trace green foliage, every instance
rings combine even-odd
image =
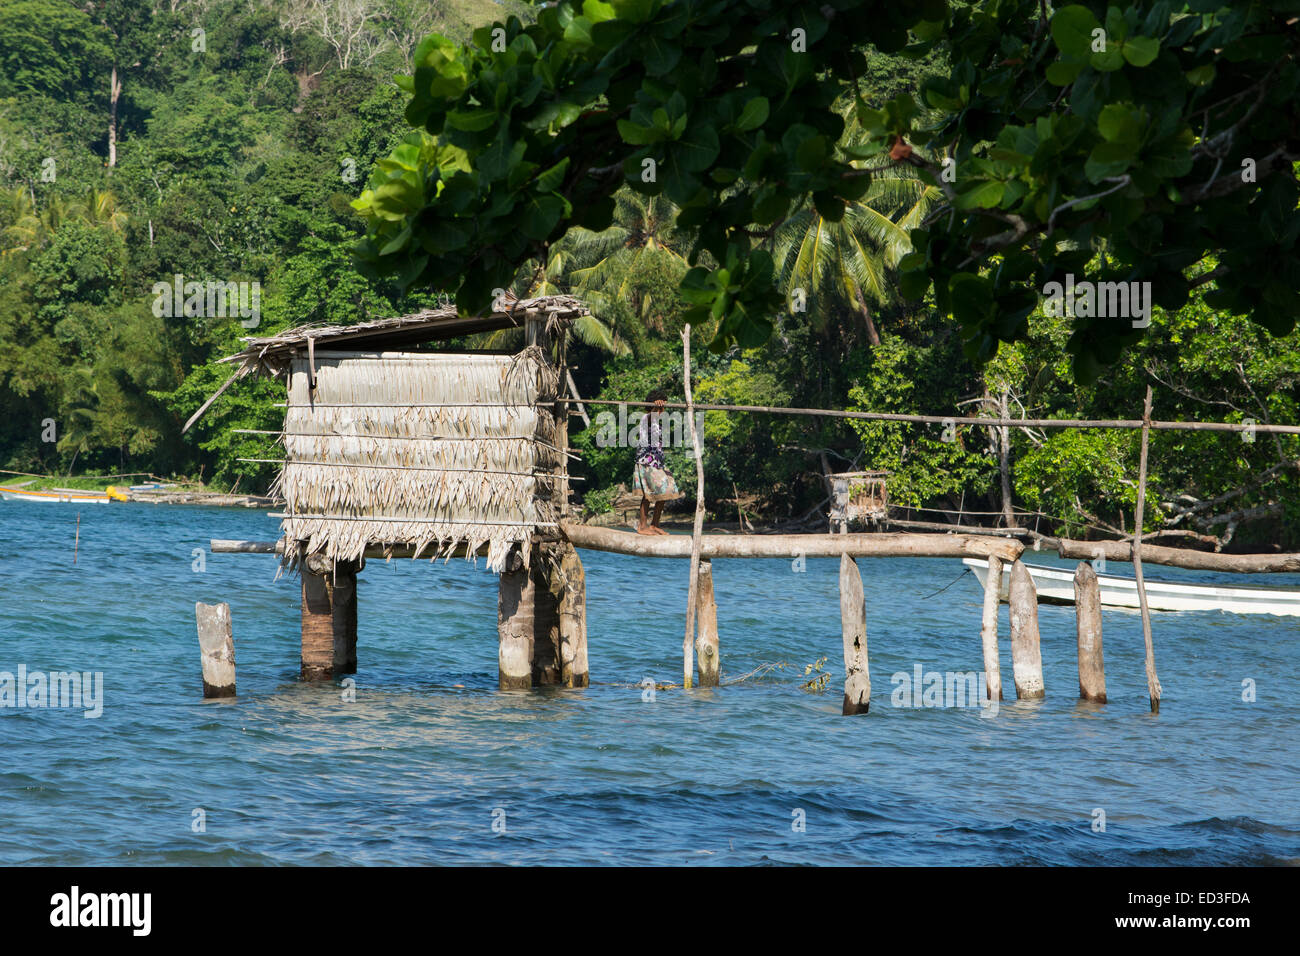
[[[951,431],[952,440],[945,441],[942,427],[850,420],[851,427],[860,438],[866,453],[865,470],[890,470],[888,485],[891,503],[919,507],[940,498],[983,493],[990,488],[997,464],[984,453],[984,441],[976,435]],[[850,390],[851,410],[915,413],[919,409],[952,408],[973,371],[962,362],[951,337],[917,346],[897,337],[888,337],[873,352],[873,363],[863,380]]]
[[[1049,432],[1041,444],[1024,449],[1017,458],[1014,474],[1015,490],[1030,509],[1060,516],[1067,535],[1082,536],[1091,523],[1083,512],[1088,509],[1083,502],[1105,501],[1107,508],[1131,514],[1136,503],[1136,466],[1138,441],[1133,432],[1062,429]],[[1148,494],[1159,494],[1160,480],[1155,470],[1148,470]]]
[[[403,298],[393,286],[366,282],[347,251],[363,228],[349,205],[372,163],[399,143],[403,96],[390,80],[427,24],[442,24],[463,36],[503,8],[474,0],[457,0],[431,12],[425,4],[372,5],[362,33],[374,58],[343,70],[316,13],[339,13],[339,0],[310,5],[306,19],[284,18],[274,4],[225,0],[169,7],[136,0],[15,0],[0,5],[0,466],[32,471],[79,469],[199,472],[250,490],[265,490],[274,468],[235,461],[240,457],[276,457],[274,446],[231,433],[236,427],[275,427],[278,385],[246,382],[226,393],[191,434],[180,436],[180,426],[230,374],[214,360],[238,348],[245,329],[229,318],[153,315],[151,288],[179,273],[187,280],[257,281],[263,286],[260,333],[308,322],[346,322],[417,309],[427,297]],[[114,70],[121,90],[116,106],[116,164],[109,167],[110,78]],[[192,30],[204,29],[206,50],[195,50]],[[56,426],[57,442],[42,441],[47,420]],[[393,40],[410,36],[406,51]]]
[[[1040,289],[1072,272],[1081,279],[1094,256],[1105,254],[1087,280],[1150,282],[1156,304],[1176,310],[1188,301],[1193,277],[1210,258],[1220,265],[1207,305],[1248,317],[1277,336],[1291,331],[1300,301],[1300,222],[1293,136],[1300,72],[1294,3],[1193,3],[1189,11],[1169,2],[1091,3],[1058,7],[1047,21],[1046,7],[1030,0],[959,7],[922,45],[944,42],[951,50],[950,75],[927,80],[918,101],[946,112],[945,120],[927,129],[917,122],[917,100],[904,97],[896,114],[862,110],[879,151],[898,135],[955,157],[954,214],[913,235],[916,252],[905,261],[904,290],[914,295],[932,286],[940,310],[960,322],[968,355],[984,361],[995,353],[999,342],[1022,338]],[[1091,382],[1144,334],[1120,318],[1079,319],[1068,341],[1077,381]]]
[[[356,206],[369,221],[369,234],[358,253],[370,269],[404,283],[456,289],[461,307],[472,310],[488,304],[493,287],[507,288],[518,266],[577,225],[600,232],[612,221],[615,191],[624,184],[645,195],[663,195],[681,209],[676,223],[696,238],[681,286],[692,324],[717,323],[713,347],[760,344],[772,331],[771,313],[781,307],[770,253],[755,243],[754,231],[782,217],[785,209],[811,195],[822,215],[835,222],[868,185],[835,150],[846,125],[833,106],[865,66],[864,42],[890,53],[905,46],[909,27],[946,14],[943,2],[906,5],[839,0],[821,8],[746,3],[627,0],[546,5],[529,27],[512,18],[495,30],[479,29],[468,47],[434,34],[416,49],[414,74],[401,80],[411,99],[405,116],[412,125],[437,138],[447,152],[399,150],[376,173]]]
[[[1295,301],[1295,35],[1283,3],[1060,5],[1004,0],[974,5],[851,1],[785,6],[761,0],[567,0],[541,7],[479,0],[374,4],[351,54],[327,41],[319,14],[339,12],[341,0],[322,0],[283,20],[276,4],[220,0],[171,8],[138,0],[13,0],[0,6],[0,466],[28,471],[178,471],[264,492],[275,467],[237,459],[279,457],[274,441],[235,430],[278,428],[280,384],[246,379],[227,391],[186,436],[179,428],[231,372],[219,362],[250,332],[231,319],[152,315],[150,288],[176,274],[262,284],[261,335],[304,323],[350,322],[416,310],[444,291],[472,310],[497,286],[523,295],[577,293],[594,307],[568,344],[582,396],[642,401],[653,388],[682,399],[680,330],[692,323],[694,390],[698,402],[988,415],[1005,394],[1012,415],[1135,418],[1152,381],[1158,417],[1300,421],[1300,339],[1284,332]],[[888,468],[895,503],[1001,510],[998,461],[987,428],[943,428],[710,412],[702,430],[709,501],[757,492],[763,518],[802,518],[826,497],[821,470]],[[1211,533],[1268,545],[1296,540],[1300,439],[1154,432],[1147,530]],[[1069,531],[1131,525],[1136,435],[1010,429],[1012,498]],[[1151,280],[1157,304],[1146,331],[1112,320],[1048,316],[1035,307],[1043,284],[1073,270],[1078,279]],[[606,443],[572,423],[587,505],[600,510],[632,472],[633,448]],[[694,458],[684,445],[668,448],[668,465],[689,497],[695,489]],[[118,71],[116,166],[108,167],[109,75]],[[194,26],[206,29],[207,52],[191,49]],[[1256,159],[1256,181],[1241,180],[1244,158]],[[806,312],[791,307],[793,289],[807,291]],[[58,442],[41,440],[45,421],[56,422]],[[513,348],[508,332],[486,345]]]
[[[797,442],[799,423],[773,416],[741,413],[706,412],[704,418],[704,447],[708,456],[706,470],[710,482],[714,482],[717,496],[730,492],[732,485],[772,490],[775,485],[788,480],[792,455],[780,448],[783,444]],[[790,402],[790,392],[773,373],[752,364],[760,358],[751,352],[742,359],[733,360],[713,374],[701,376],[695,386],[694,397],[699,403],[766,406],[784,406]]]
[[[84,101],[111,59],[110,36],[87,13],[71,4],[54,0],[17,0],[0,5],[0,99],[31,93]]]
[[[1300,223],[1294,149],[1300,44],[1290,0],[1231,6],[1207,0],[1188,13],[1165,1],[1049,7],[1031,0],[966,5],[854,2],[776,8],[759,1],[564,0],[544,7],[530,27],[512,19],[466,46],[432,35],[417,49],[406,118],[455,153],[412,153],[379,170],[357,206],[370,223],[360,254],[369,269],[402,282],[458,288],[463,307],[477,310],[529,259],[577,225],[599,230],[611,221],[613,192],[622,184],[648,195],[664,195],[681,209],[676,223],[696,240],[681,285],[691,322],[716,321],[715,348],[758,345],[772,333],[778,276],[762,238],[808,200],[827,223],[838,223],[869,187],[873,176],[854,161],[914,164],[946,195],[950,213],[915,229],[902,292],[915,298],[933,286],[937,307],[961,325],[967,355],[982,362],[1022,335],[1043,285],[1082,269],[1101,249],[1107,256],[1094,281],[1149,281],[1162,308],[1179,308],[1191,289],[1187,270],[1215,255],[1223,267],[1211,305],[1252,319],[1276,334],[1289,332],[1300,301]],[[1142,333],[1119,321],[1082,320],[1068,341],[1079,381],[1090,381]],[[900,51],[925,61],[928,76],[920,93],[904,88],[887,101],[863,95],[859,78],[870,73],[871,53]],[[865,141],[849,145],[836,102],[854,96]],[[912,144],[956,160],[952,184]]]

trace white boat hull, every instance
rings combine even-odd
[[[0,499],[9,500],[44,502],[55,502],[84,504],[99,503],[108,503],[112,500],[106,495],[101,496],[88,494],[71,494],[59,492],[36,493],[5,490],[0,492]]]
[[[1171,611],[1194,611],[1213,610],[1236,613],[1300,616],[1300,591],[1252,587],[1224,587],[1147,579],[1144,583],[1150,610]],[[1074,605],[1073,571],[1061,568],[1026,564],[1034,583],[1038,599],[1042,603]],[[1101,605],[1109,607],[1139,608],[1136,579],[1098,573]],[[974,572],[982,587],[987,587],[987,561],[967,558],[962,562]],[[1004,562],[998,597],[1003,602],[1008,601],[1010,565]]]

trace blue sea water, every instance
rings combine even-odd
[[[981,670],[979,589],[957,560],[863,560],[873,694],[869,715],[842,718],[837,561],[809,559],[801,574],[787,560],[714,562],[724,682],[770,664],[786,665],[719,689],[642,691],[642,678],[679,683],[687,564],[586,552],[591,688],[500,693],[496,685],[496,579],[480,562],[372,561],[359,577],[359,664],[353,702],[340,686],[298,683],[299,589],[270,556],[206,554],[209,537],[272,539],[277,524],[262,511],[121,504],[88,507],[3,501],[0,505],[0,671],[101,671],[103,715],[88,720],[81,710],[0,707],[0,864],[1293,864],[1300,861],[1300,754],[1296,733],[1300,619],[1206,613],[1155,614],[1152,628],[1165,699],[1159,715],[1149,713],[1138,615],[1109,609],[1103,617],[1109,705],[1078,702],[1073,610],[1040,607],[1046,700],[1021,703],[1009,698],[990,719],[977,708],[894,707],[895,674]],[[239,697],[225,702],[202,700],[194,602],[229,602],[236,645]],[[825,692],[804,690],[805,668],[823,659],[831,677]],[[1001,624],[1003,684],[1013,698],[1005,606]],[[1149,577],[1218,579],[1152,567]],[[1300,576],[1275,576],[1267,583],[1300,588]],[[1258,698],[1242,700],[1249,679]]]

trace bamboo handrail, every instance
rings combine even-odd
[[[804,415],[862,420],[925,424],[962,424],[978,426],[996,426],[1050,428],[1115,428],[1139,430],[1145,426],[1143,420],[1016,419],[864,412],[771,406],[727,405],[695,403],[691,406],[697,411],[728,411],[765,414]],[[1283,425],[1206,422],[1153,421],[1148,423],[1151,430],[1249,432],[1287,434],[1300,434],[1300,425]],[[631,407],[650,407],[654,403],[584,398],[583,403],[590,405],[625,405]],[[665,402],[664,408],[688,409],[687,403]],[[572,402],[572,398],[556,398],[555,402]]]

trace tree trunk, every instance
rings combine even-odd
[[[869,344],[874,347],[880,346],[881,341],[872,315],[860,288],[854,283],[854,290],[860,312],[864,320]]]
[[[1010,431],[1008,426],[998,426],[998,432],[1000,481],[1003,517],[1006,527],[1011,528],[1017,527],[1013,506],[1011,486],[1009,457],[1010,453]],[[1000,417],[1006,421],[1009,412],[1008,391],[1004,388],[1000,402]]]
[[[108,169],[113,169],[116,165],[116,156],[117,134],[116,129],[118,104],[122,88],[118,75],[116,65],[114,65],[111,72],[110,83],[110,120],[108,132]]]

